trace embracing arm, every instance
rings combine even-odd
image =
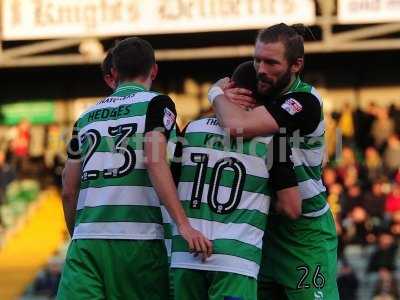
[[[279,127],[276,121],[263,105],[248,111],[241,108],[232,102],[224,95],[218,95],[214,101],[213,104],[217,118],[224,128],[228,129],[232,136],[242,136],[248,138],[258,136],[262,136],[275,133],[279,131]]]

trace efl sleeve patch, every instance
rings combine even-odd
[[[283,103],[281,107],[285,110],[291,115],[293,115],[302,111],[303,109],[302,105],[296,100],[293,98],[289,98]]]
[[[174,113],[169,109],[166,107],[164,110],[163,124],[167,130],[171,130],[171,129],[175,123],[176,117]]]

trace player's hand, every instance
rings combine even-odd
[[[249,109],[253,109],[256,105],[256,100],[252,97],[252,93],[251,91],[244,88],[232,87],[231,87],[224,90],[224,94],[227,98],[229,100],[233,103],[247,110]]]
[[[228,77],[226,77],[219,80],[211,86],[214,87],[220,87],[224,92],[227,89],[234,87],[234,82]]]
[[[179,231],[183,238],[187,241],[189,248],[190,252],[195,254],[194,255],[196,256],[201,253],[202,257],[203,262],[204,261],[209,257],[211,256],[212,252],[212,245],[211,241],[206,238],[201,232],[195,229],[188,224],[189,225],[183,225],[179,227]]]

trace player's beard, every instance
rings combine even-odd
[[[273,80],[261,74],[257,74],[257,90],[259,95],[265,96],[269,98],[274,98],[280,94],[287,88],[291,80],[291,75],[290,68],[288,68],[288,69],[283,75],[279,77],[275,83],[274,84]]]

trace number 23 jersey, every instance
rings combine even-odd
[[[267,146],[272,137],[257,138],[243,141],[232,138],[220,127],[216,118],[205,118],[189,123],[185,131],[182,149],[182,164],[178,190],[180,200],[192,226],[203,233],[213,244],[213,254],[206,262],[202,262],[200,257],[194,257],[189,251],[187,244],[179,234],[175,225],[173,229],[173,233],[171,267],[214,271],[231,272],[257,278],[261,259],[262,241],[266,225],[270,199],[270,192],[268,184],[269,174],[266,161],[268,152]]]
[[[162,214],[158,197],[150,181],[144,162],[143,146],[145,133],[154,130],[158,130],[164,134],[168,140],[175,129],[176,112],[174,104],[168,96],[146,91],[140,86],[131,83],[120,85],[112,96],[102,100],[81,115],[75,125],[72,138],[68,148],[68,156],[70,160],[79,160],[81,164],[81,177],[73,239],[135,239],[140,240],[163,239],[164,235]]]

